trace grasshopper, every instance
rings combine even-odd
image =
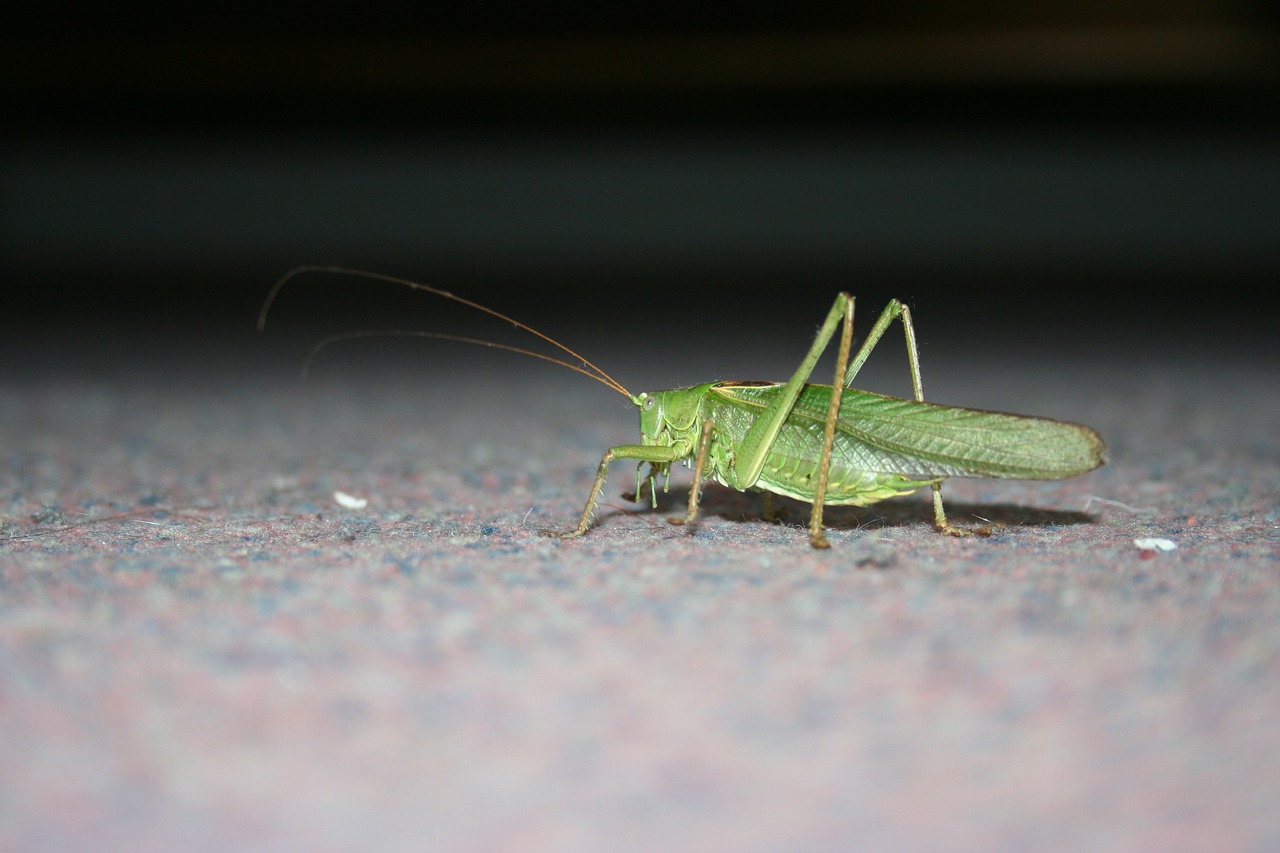
[[[667,519],[673,524],[690,525],[696,522],[703,481],[709,478],[734,489],[788,497],[812,504],[808,534],[813,548],[829,548],[822,521],[826,505],[862,506],[931,487],[935,525],[940,532],[963,537],[976,531],[950,524],[944,510],[940,483],[948,477],[966,477],[1056,480],[1091,471],[1106,461],[1105,445],[1097,432],[1083,425],[1043,418],[934,404],[925,401],[911,310],[895,298],[888,303],[852,358],[855,298],[839,293],[800,365],[786,382],[722,381],[681,388],[633,394],[593,363],[546,335],[485,306],[431,286],[385,275],[335,267],[307,266],[291,270],[272,288],[258,316],[260,330],[277,293],[289,279],[306,271],[369,277],[433,294],[496,317],[546,341],[580,362],[582,366],[529,350],[483,340],[433,332],[382,332],[453,340],[516,352],[560,365],[591,378],[626,396],[639,410],[641,443],[617,445],[604,452],[578,525],[568,530],[541,530],[543,534],[568,539],[583,536],[590,528],[611,462],[624,459],[637,461],[636,500],[647,490],[656,508],[656,480],[661,475],[666,492],[672,463],[692,460],[693,476],[686,514]],[[903,325],[914,399],[904,399],[855,389],[851,385],[873,349],[895,319]],[[839,327],[835,375],[831,386],[807,381]],[[359,332],[335,336],[318,343],[311,354],[335,340],[371,334]]]

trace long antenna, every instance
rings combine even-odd
[[[374,272],[334,266],[314,265],[303,265],[288,271],[271,288],[260,311],[257,325],[260,332],[264,329],[269,311],[278,293],[288,281],[301,274],[315,272],[364,278],[386,282],[429,293],[458,303],[506,322],[547,342],[582,363],[585,367],[581,368],[563,361],[520,348],[483,340],[430,332],[359,332],[327,338],[316,346],[308,358],[308,363],[318,350],[329,343],[348,337],[368,337],[381,334],[419,336],[459,341],[519,353],[554,363],[595,379],[627,397],[633,397],[622,385],[602,369],[575,351],[538,330],[486,306],[435,287],[403,278]]]
[[[305,358],[301,376],[305,380],[309,373],[311,365],[320,351],[335,343],[346,340],[380,337],[414,337],[438,339],[464,343],[516,353],[555,364],[585,376],[629,396],[627,392],[609,379],[603,378],[590,370],[542,353],[515,346],[487,340],[451,334],[417,330],[359,330],[331,335],[317,342]]]

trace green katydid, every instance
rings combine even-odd
[[[672,462],[693,462],[693,477],[686,514],[668,521],[688,525],[697,519],[702,482],[709,477],[731,488],[781,495],[810,503],[809,541],[814,548],[828,548],[822,521],[824,505],[861,506],[931,487],[936,528],[945,533],[964,536],[975,531],[951,525],[944,511],[940,483],[947,476],[1055,480],[1090,471],[1105,462],[1105,445],[1095,430],[1082,425],[1042,418],[925,403],[910,308],[892,299],[851,358],[855,300],[847,293],[839,293],[808,352],[787,382],[723,381],[676,389],[633,394],[593,363],[545,334],[485,306],[428,285],[391,276],[336,267],[308,266],[291,270],[274,285],[261,310],[258,327],[263,329],[270,305],[287,280],[307,271],[367,277],[434,294],[496,317],[542,339],[580,362],[581,366],[540,353],[493,342],[434,332],[378,332],[447,339],[512,351],[551,362],[587,376],[626,396],[639,409],[641,443],[612,446],[602,457],[587,501],[576,527],[565,531],[545,530],[540,532],[569,540],[588,532],[611,461],[626,459],[638,462],[636,499],[646,486],[656,507],[656,477],[663,476],[665,490]],[[850,387],[867,358],[893,321],[899,319],[904,331],[914,399],[886,396]],[[839,326],[840,332],[833,385],[810,384],[809,377]],[[371,334],[360,332],[326,338],[313,352],[335,340]]]

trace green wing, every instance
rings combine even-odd
[[[1105,445],[1097,432],[1086,426],[1056,420],[919,402],[847,388],[842,395],[833,459],[857,469],[919,477],[961,476],[1030,479],[1059,479],[1090,471],[1105,462]],[[786,433],[797,438],[821,430],[830,401],[831,386],[807,385],[793,408]],[[764,409],[781,386],[773,383],[726,383],[713,387],[713,393],[732,406],[749,410]]]

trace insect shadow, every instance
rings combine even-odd
[[[952,501],[950,505],[957,515],[985,523],[995,528],[1016,527],[1053,527],[1095,523],[1097,516],[1083,511],[1042,508],[1014,503],[977,503]],[[915,526],[933,519],[933,508],[928,502],[910,498],[892,498],[868,507],[829,507],[828,528],[838,530],[850,530]],[[774,496],[773,518],[766,517],[764,498],[758,495],[713,487],[703,490],[702,504],[708,514],[730,522],[791,524],[793,518],[803,518],[805,503]],[[672,486],[669,494],[660,496],[657,511],[645,505],[635,509],[616,504],[610,505],[621,514],[661,518],[688,499],[689,486]]]

